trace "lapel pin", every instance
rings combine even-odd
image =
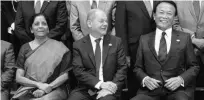
[[[109,45],[110,46],[112,46],[111,42]]]
[[[175,41],[180,42],[180,40],[178,39]]]

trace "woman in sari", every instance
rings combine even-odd
[[[13,98],[16,99],[16,98],[20,100],[63,100],[67,98],[66,88],[64,83],[67,81],[68,77],[68,72],[71,68],[70,69],[69,64],[71,56],[70,52],[66,46],[61,42],[51,39],[48,37],[49,31],[49,23],[46,16],[43,14],[37,14],[32,17],[30,21],[31,23],[30,27],[31,31],[34,35],[34,40],[30,42],[23,45],[20,50],[17,61],[17,66],[18,68],[16,74],[16,82],[20,83],[21,85],[20,87],[14,95]]]

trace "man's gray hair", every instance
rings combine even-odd
[[[87,16],[87,20],[86,21],[95,19],[96,15],[96,12],[105,12],[99,9],[92,9],[88,12]]]

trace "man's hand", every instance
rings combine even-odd
[[[174,77],[169,79],[165,81],[166,83],[164,86],[168,89],[172,91],[176,90],[179,86],[180,88],[181,83],[182,85],[183,79],[182,81],[181,77],[177,76],[179,77]]]
[[[15,28],[15,23],[13,22],[9,28],[8,26],[8,33],[12,34],[12,30],[13,32]]]
[[[45,91],[45,93],[48,93],[52,91],[52,88],[49,84],[45,83],[38,83],[37,86],[39,89]]]
[[[105,89],[113,93],[115,93],[117,90],[117,85],[114,83],[110,81],[106,81],[108,82],[103,82],[100,87],[101,89]]]
[[[182,31],[190,34],[190,35],[194,35],[196,33],[186,28],[181,28],[184,30]]]
[[[103,89],[98,92],[96,93],[98,94],[96,98],[97,99],[102,98],[100,97],[104,97],[110,94],[114,94],[112,93],[108,90],[104,89]]]
[[[192,43],[196,45],[199,49],[203,49],[204,47],[204,39],[200,39],[194,38],[192,39]]]
[[[42,90],[38,89],[33,92],[33,96],[37,98],[41,97],[46,93]]]
[[[178,31],[183,31],[182,27],[179,25],[175,24],[174,26],[173,24],[173,29],[174,29]]]
[[[196,33],[186,28],[183,28],[179,25],[173,25],[173,28],[178,31],[183,31],[181,32],[189,33],[191,36],[195,34]]]
[[[160,81],[150,77],[147,77],[144,81],[145,86],[150,90],[153,90],[159,87],[160,85],[158,84],[162,82]]]

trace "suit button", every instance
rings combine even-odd
[[[162,72],[164,70],[159,70]]]
[[[197,26],[197,29],[200,29],[200,26]]]

